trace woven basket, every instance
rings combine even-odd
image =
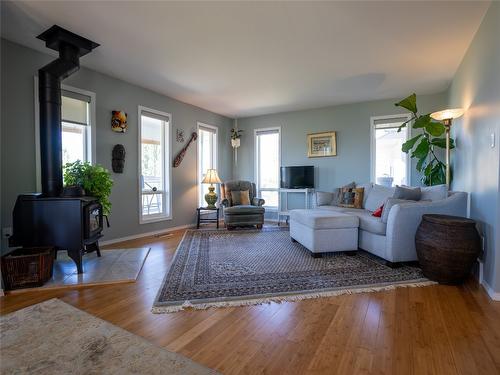
[[[6,290],[16,289],[41,286],[52,277],[53,264],[54,260],[54,249],[51,247],[39,247],[37,248],[23,248],[17,249],[7,255],[2,257],[1,266],[3,280]]]

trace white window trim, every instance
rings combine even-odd
[[[375,161],[376,155],[375,122],[378,120],[390,119],[399,118],[406,118],[408,121],[411,117],[411,114],[394,114],[396,115],[374,116],[370,117],[370,180],[372,183],[376,183],[375,169],[376,165]],[[407,155],[406,165],[407,183],[409,185],[411,185],[412,175],[411,171],[413,171],[411,167],[412,163],[410,156],[411,155]],[[412,131],[411,124],[407,124],[407,135],[406,139],[409,140],[412,136]]]
[[[157,110],[147,107],[139,105],[138,108],[137,125],[138,131],[138,161],[137,165],[138,169],[137,179],[138,193],[138,204],[139,224],[147,224],[156,222],[172,220],[173,218],[172,211],[173,213],[172,198],[173,193],[172,190],[172,134],[173,122],[172,115],[169,113]],[[168,198],[166,202],[168,205],[168,215],[163,214],[159,215],[150,215],[146,218],[143,217],[142,212],[142,188],[141,184],[142,144],[142,129],[141,116],[143,111],[169,118],[168,132],[165,132],[164,136],[168,138],[165,142],[168,148],[168,152],[165,156],[165,164],[166,168],[165,173],[165,178],[168,178],[168,184],[164,184],[168,187]]]
[[[276,127],[271,127],[254,129],[254,174],[256,186],[256,193],[258,197],[261,197],[260,192],[263,191],[277,191],[279,196],[279,191],[280,187],[274,189],[266,188],[260,189],[259,176],[259,165],[258,144],[257,137],[259,132],[273,131],[277,131],[279,136],[278,165],[279,168],[281,165],[281,153],[282,147],[281,126],[274,126]],[[266,207],[266,211],[271,212],[279,212],[279,201],[278,203],[278,207],[271,207],[273,208]]]
[[[197,134],[199,137],[199,128],[207,128],[211,129],[215,131],[216,143],[213,153],[214,162],[213,167],[215,169],[219,172],[217,168],[218,168],[218,158],[219,138],[218,127],[213,125],[208,124],[201,122],[197,122]],[[199,159],[200,153],[201,143],[198,139],[197,146],[197,165],[196,169],[197,177],[197,200],[201,195],[201,187],[200,170]],[[218,193],[219,199],[220,199],[218,186],[216,188]],[[201,202],[197,201],[198,206]]]
[[[93,92],[70,86],[62,84],[60,89],[73,92],[90,97],[91,99],[89,108],[90,114],[89,113],[90,127],[90,145],[87,145],[87,152],[90,157],[90,164],[96,164],[96,94]],[[41,192],[42,188],[41,183],[41,162],[40,139],[40,118],[39,101],[38,76],[34,76],[34,99],[35,133],[35,151],[36,173],[36,188],[37,192]]]

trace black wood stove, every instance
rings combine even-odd
[[[86,252],[95,250],[100,257],[98,239],[102,236],[103,220],[102,207],[94,197],[63,197],[62,163],[61,84],[62,80],[79,70],[79,59],[100,45],[55,25],[37,37],[45,42],[47,47],[59,52],[59,58],[39,69],[40,136],[42,194],[18,195],[13,214],[13,234],[9,240],[10,246],[53,246],[56,250],[67,250],[69,256],[75,261],[78,273],[82,273],[82,255]]]

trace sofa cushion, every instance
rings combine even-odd
[[[413,200],[401,199],[392,198],[388,198],[385,204],[384,203],[384,207],[381,218],[382,222],[387,223],[389,214],[392,207],[397,204],[406,203],[417,203],[417,202]]]
[[[415,187],[417,188],[410,187],[396,186],[393,198],[400,199],[417,201],[420,200],[421,196],[421,191],[420,187]]]
[[[371,212],[367,210],[359,209],[349,209],[344,212],[344,214],[353,215],[357,216],[359,220],[359,229],[367,231],[373,233],[382,235],[386,235],[386,230],[387,224],[382,222],[381,218],[372,216]]]
[[[240,205],[238,206],[234,206],[225,208],[224,210],[224,214],[227,215],[240,215],[257,214],[264,213],[265,211],[264,207],[260,206],[246,205]]]
[[[373,184],[371,183],[367,183],[363,184],[359,184],[355,187],[359,188],[363,188],[364,189],[363,200],[363,204],[364,205],[361,207],[366,209],[366,201],[370,192],[373,187]]]
[[[357,228],[359,225],[359,220],[357,216],[345,214],[331,210],[311,209],[295,209],[290,211],[290,220],[298,222],[308,227],[315,229],[328,229],[351,228]]]
[[[374,211],[383,204],[388,198],[393,196],[395,189],[387,187],[380,185],[374,184],[372,188],[369,192],[365,205],[365,209],[370,211]]]
[[[448,196],[448,189],[446,185],[442,184],[443,185],[439,185],[424,187],[421,188],[421,200],[439,201],[440,200],[446,199]]]
[[[335,193],[328,192],[318,191],[315,193],[316,201],[316,206],[322,206],[329,205],[333,204],[334,194]]]
[[[316,208],[318,209],[328,211],[342,212],[346,211],[346,208],[337,206],[333,206],[325,205],[327,206],[321,206]]]

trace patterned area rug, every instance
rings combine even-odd
[[[287,230],[256,230],[236,231],[188,230],[179,245],[170,269],[164,280],[152,309],[153,313],[175,312],[189,307],[199,309],[215,307],[248,305],[274,301],[289,301],[350,293],[392,289],[399,286],[421,286],[433,284],[424,277],[419,268],[406,265],[393,269],[385,265],[381,260],[366,252],[358,251],[356,255],[346,255],[342,253],[325,254],[322,258],[313,258],[308,250],[298,243],[292,243]]]
[[[0,318],[0,331],[1,351],[0,374],[35,374],[39,375],[80,374],[112,374],[116,375],[135,374],[190,374],[195,375],[217,373],[183,356],[155,346],[141,338],[63,302],[57,299],[52,299],[9,314]]]

